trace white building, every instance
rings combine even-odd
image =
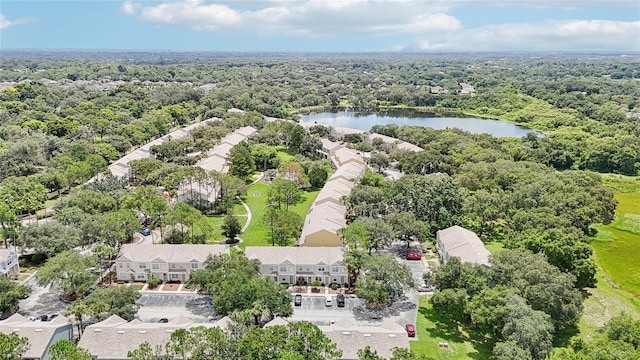
[[[210,256],[225,254],[229,254],[229,247],[225,245],[168,244],[123,244],[115,261],[117,281],[147,281],[152,273],[161,281],[175,281],[184,282],[188,280],[191,272],[203,268],[205,263]]]
[[[1,248],[0,251],[0,276],[4,276],[9,277],[16,275],[20,272],[19,266],[18,255],[15,251],[7,249]]]
[[[263,276],[271,278],[280,283],[289,284],[310,284],[314,281],[318,281],[328,286],[333,282],[342,285],[348,283],[348,271],[344,259],[344,249],[340,247],[278,247],[252,246],[245,249],[246,256],[250,259],[258,259],[261,263],[260,272]]]

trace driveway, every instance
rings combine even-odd
[[[55,289],[51,289],[49,286],[45,287],[38,285],[35,276],[33,276],[24,283],[31,288],[32,292],[28,298],[20,300],[18,313],[26,317],[41,315],[47,315],[56,314],[63,315],[66,311],[69,305],[61,300],[62,291]]]
[[[135,233],[134,236],[134,242],[137,244],[149,244],[160,243],[161,238],[160,235],[159,231],[153,230],[152,230],[150,235],[146,236],[145,236],[140,233]]]
[[[140,307],[137,313],[138,318],[144,322],[156,322],[162,318],[166,318],[170,320],[181,315],[189,318],[196,322],[207,322],[213,315],[213,309],[210,297],[201,295],[195,293],[155,294],[144,293],[137,301]]]

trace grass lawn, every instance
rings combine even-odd
[[[284,146],[279,146],[275,149],[277,149],[277,155],[280,159],[280,163],[283,164],[288,162],[293,159],[294,159],[294,156],[290,154]]]
[[[488,242],[484,244],[487,249],[491,254],[495,254],[503,250],[504,249],[504,245],[502,242],[492,241],[493,242]]]
[[[606,175],[604,179],[604,183],[615,190],[615,197],[618,202],[615,219],[611,224],[597,226],[598,233],[591,241],[600,265],[606,273],[603,277],[615,287],[618,286],[640,300],[640,249],[640,198],[640,180],[632,177],[626,177],[618,175]]]
[[[204,220],[213,230],[212,234],[207,240],[207,244],[217,244],[221,240],[225,239],[221,232],[221,225],[223,224],[225,215],[216,215],[212,216],[205,216]],[[241,226],[245,225],[246,219],[246,211],[244,207],[240,204],[236,204],[234,207],[234,214],[239,215],[238,218]],[[196,225],[194,232],[196,235],[201,233],[198,226]]]
[[[246,196],[244,200],[252,211],[252,219],[251,223],[245,232],[241,236],[244,242],[239,245],[243,248],[247,246],[262,246],[271,245],[268,227],[262,221],[265,213],[267,198],[267,194],[270,186],[261,182],[257,182],[248,188]],[[308,211],[320,191],[306,192],[305,190],[302,195],[302,201],[295,205],[290,207],[290,210],[296,212],[304,219]]]
[[[491,339],[487,338],[475,333],[468,333],[466,328],[463,328],[451,322],[444,316],[434,311],[426,296],[421,296],[419,305],[417,322],[416,326],[417,334],[417,340],[410,342],[411,350],[415,352],[433,357],[435,359],[487,359],[491,357],[492,344]],[[448,349],[440,348],[438,344],[445,341],[449,345]]]

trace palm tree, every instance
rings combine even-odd
[[[110,309],[110,305],[104,302],[98,302],[91,304],[88,309],[89,313],[97,318],[98,321],[101,321],[104,315],[108,313]]]
[[[89,308],[84,302],[76,301],[68,308],[66,312],[66,316],[72,316],[76,322],[78,327],[78,332],[81,337],[83,330],[82,324],[84,316],[90,314]]]
[[[102,266],[104,265],[104,261],[113,259],[117,255],[117,251],[114,247],[103,244],[99,244],[94,247],[92,251],[94,255],[98,257],[101,267],[100,272],[100,283],[103,284],[103,271]]]
[[[260,300],[257,300],[253,302],[252,307],[250,310],[251,315],[255,318],[254,319],[255,326],[258,326],[260,321],[262,317],[270,314],[269,310],[264,303]]]

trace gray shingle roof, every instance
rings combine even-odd
[[[445,251],[450,256],[458,257],[463,263],[480,264],[489,266],[489,259],[490,253],[475,233],[462,227],[456,225],[436,232],[437,238],[440,240]]]
[[[115,315],[103,321],[89,326],[85,330],[77,346],[84,348],[89,351],[91,355],[101,359],[127,359],[127,353],[138,348],[143,342],[148,342],[153,350],[159,346],[163,348],[170,338],[173,331],[183,328],[190,328],[200,326],[209,327],[214,327],[216,323],[196,323],[184,317],[179,317],[172,320],[167,323],[145,323],[138,320],[127,322]]]
[[[16,333],[20,336],[28,339],[30,347],[23,355],[24,358],[40,358],[49,345],[56,330],[62,327],[69,327],[71,323],[67,317],[59,316],[49,322],[35,321],[31,321],[24,317],[16,313],[10,317],[0,322],[0,332],[7,334]]]
[[[120,250],[118,257],[115,261],[124,261],[128,260],[138,262],[150,262],[156,259],[160,259],[166,262],[185,263],[194,260],[201,263],[207,260],[209,255],[229,254],[229,247],[226,245],[213,245],[191,244],[123,244]]]
[[[288,261],[294,264],[316,264],[323,263],[329,265],[342,262],[344,258],[344,249],[340,247],[302,247],[292,246],[288,247],[252,246],[245,249],[246,256],[250,259],[258,259],[263,264],[279,264]]]

